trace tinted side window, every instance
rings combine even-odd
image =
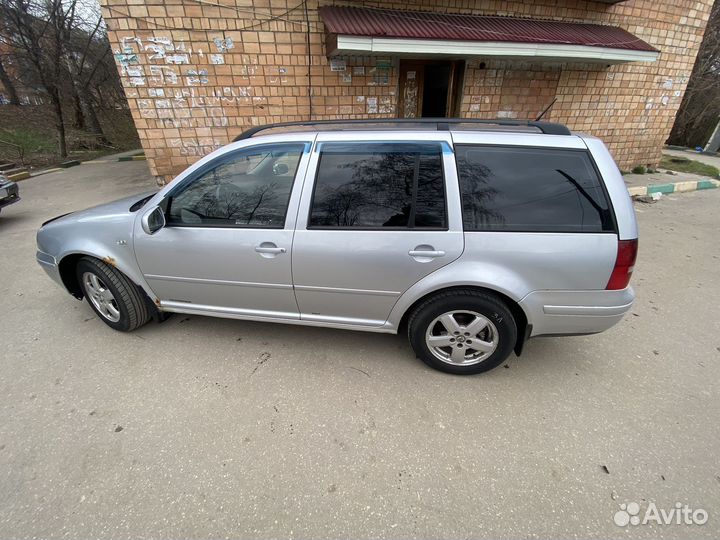
[[[309,227],[355,228],[382,228],[391,227],[414,228],[446,228],[446,210],[441,145],[436,143],[324,143],[321,148],[309,223]]]
[[[304,144],[283,144],[244,150],[220,159],[219,163],[172,194],[170,198],[167,218],[170,225],[203,226],[223,226],[283,228],[291,190],[298,165],[304,149]]]
[[[596,172],[586,152],[574,150],[459,145],[455,147],[462,200],[464,229],[470,231],[496,230],[540,232],[611,232],[615,230],[612,213]]]

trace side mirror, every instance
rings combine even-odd
[[[273,175],[278,176],[284,175],[288,174],[289,170],[288,164],[284,163],[275,163],[272,168]]]
[[[147,234],[152,235],[164,227],[166,223],[163,209],[157,205],[156,207],[142,216],[141,223],[142,228]]]

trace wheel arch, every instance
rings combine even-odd
[[[134,284],[142,290],[149,299],[154,299],[155,297],[144,282],[137,273],[120,259],[118,259],[110,255],[103,257],[87,251],[75,251],[63,254],[58,263],[58,268],[62,281],[68,292],[80,300],[84,296],[76,275],[76,268],[79,261],[86,256],[103,262],[115,268],[123,274]]]
[[[441,288],[428,292],[415,300],[403,313],[398,324],[398,333],[406,332],[409,317],[419,305],[435,296],[451,291],[464,290],[472,290],[488,294],[497,298],[507,306],[514,318],[517,328],[517,339],[514,348],[515,353],[519,356],[521,353],[525,342],[529,336],[532,325],[529,323],[527,315],[518,302],[505,293],[488,287],[475,284],[469,284],[465,285],[455,285]]]
[[[58,264],[58,270],[63,284],[70,294],[81,301],[84,296],[83,292],[77,277],[76,269],[79,262],[83,257],[92,256],[84,253],[72,253],[63,257]]]

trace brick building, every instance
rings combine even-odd
[[[290,120],[446,116],[489,118],[534,118],[557,98],[546,118],[604,138],[622,168],[656,163],[681,101],[710,12],[712,0],[607,0],[601,1],[423,0],[362,2],[358,0],[100,0],[115,57],[151,171],[162,181],[170,178],[195,160],[224,144],[251,125]]]

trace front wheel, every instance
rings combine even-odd
[[[131,331],[145,324],[151,318],[141,290],[123,274],[115,268],[94,258],[85,257],[77,264],[77,279],[80,284],[84,295],[91,307],[104,323],[116,330],[123,331]]]
[[[437,295],[419,305],[410,317],[408,326],[410,342],[417,356],[427,364],[438,370],[455,374],[474,374],[487,371],[501,364],[513,350],[517,337],[517,328],[512,314],[503,302],[490,294],[468,289],[448,291]]]

